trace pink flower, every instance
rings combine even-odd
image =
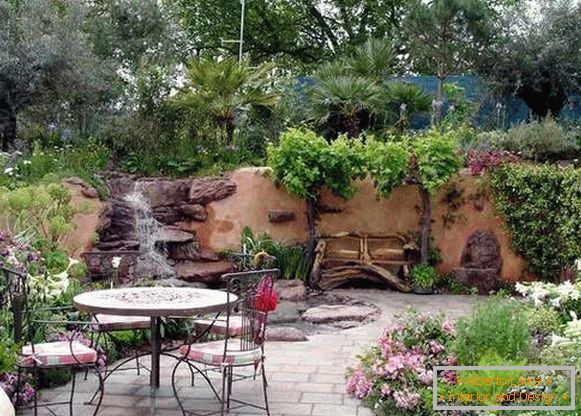
[[[442,324],[442,330],[447,333],[450,334],[454,334],[455,332],[455,326],[454,321],[450,319],[446,319]]]
[[[368,380],[361,368],[355,370],[351,376],[347,379],[346,386],[346,391],[354,396],[358,399],[363,399],[368,396],[371,391],[372,387],[372,383]]]
[[[424,370],[419,372],[418,377],[421,383],[427,386],[427,385],[431,385],[433,382],[433,372],[430,370]]]
[[[457,357],[454,355],[452,355],[447,359],[445,364],[449,366],[455,366],[457,363]]]
[[[402,391],[397,391],[392,394],[394,398],[396,406],[401,409],[404,409],[408,410],[414,408],[419,403],[420,399],[420,394],[411,392],[406,389]]]
[[[441,353],[444,349],[444,347],[441,343],[436,340],[430,340],[429,343],[430,350],[433,355],[436,356]]]
[[[444,381],[445,381],[449,384],[456,384],[457,375],[456,371],[443,371],[442,373],[442,377]]]
[[[390,395],[392,391],[390,386],[386,383],[384,383],[381,388],[381,395],[385,397]]]

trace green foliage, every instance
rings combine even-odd
[[[325,139],[308,130],[290,129],[282,135],[278,146],[269,146],[268,151],[269,166],[272,168],[274,181],[284,185],[290,193],[302,198],[316,198],[322,186],[326,186],[335,194],[348,199],[355,194],[356,189],[352,182],[354,178],[362,177],[364,173],[364,161],[360,154],[360,148],[358,144],[352,144],[341,138],[329,145]]]
[[[88,271],[88,267],[84,262],[80,262],[74,264],[69,267],[68,272],[70,278],[78,281],[88,276],[89,270]]]
[[[60,184],[50,183],[46,184],[32,185],[12,190],[0,187],[0,220],[2,224],[2,228],[9,231],[11,235],[17,235],[23,233],[30,235],[38,239],[43,239],[53,243],[63,238],[72,227],[71,222],[74,211],[70,204],[71,198],[70,192]]]
[[[521,312],[522,308],[520,302],[502,299],[499,295],[482,302],[476,304],[471,317],[460,319],[457,324],[457,333],[454,349],[458,359],[459,365],[477,365],[484,356],[492,354],[508,361],[518,361],[526,359],[531,342],[531,335],[525,317]]]
[[[515,96],[522,98],[537,117],[544,117],[550,114],[557,116],[566,104],[570,94],[579,90],[581,79],[579,69],[581,65],[581,56],[579,52],[581,45],[581,26],[579,22],[581,15],[581,5],[574,1],[539,2],[540,10],[536,13],[530,13],[530,8],[525,4],[515,12],[508,14],[498,22],[499,34],[499,41],[487,49],[483,50],[480,72],[485,75],[498,95]]]
[[[368,142],[365,148],[367,167],[369,174],[373,178],[378,194],[384,197],[388,197],[394,188],[402,184],[405,179],[409,176],[409,150],[407,142],[403,141],[399,142],[392,141],[384,142],[373,140]]]
[[[412,147],[416,158],[418,173],[418,179],[422,186],[431,193],[435,192],[450,179],[453,175],[457,173],[462,166],[461,161],[457,153],[458,147],[457,138],[454,131],[440,132],[434,128],[428,132],[412,140]]]
[[[58,250],[48,252],[44,256],[46,269],[52,274],[56,274],[66,270],[69,264],[69,257],[64,251]]]
[[[539,277],[548,281],[556,281],[565,269],[570,268],[581,252],[581,192],[581,170],[573,168],[562,168],[546,165],[539,166],[527,165],[506,165],[492,172],[490,178],[490,185],[493,192],[495,206],[505,220],[515,250],[527,260],[530,270]]]
[[[518,153],[521,157],[537,161],[553,161],[562,158],[573,158],[579,156],[579,146],[576,139],[573,134],[567,131],[550,116],[540,121],[533,121],[529,123],[521,124],[510,129],[505,134],[495,138],[495,146],[500,148]]]
[[[432,266],[419,264],[413,267],[410,272],[410,276],[411,280],[415,287],[419,288],[430,289],[434,286],[438,277],[436,271]]]
[[[526,321],[530,331],[534,335],[538,334],[546,337],[554,333],[559,334],[561,331],[561,321],[559,313],[554,309],[547,307],[532,307],[530,306],[525,308],[522,312]]]
[[[276,258],[274,266],[279,268],[281,278],[286,279],[298,279],[304,281],[307,279],[309,270],[307,262],[305,260],[303,247],[299,244],[293,244],[289,245],[273,240],[268,233],[257,235],[246,225],[243,229],[241,237],[241,245],[244,252],[248,254],[255,255],[261,252],[266,252],[267,254]]]

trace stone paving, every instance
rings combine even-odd
[[[382,328],[392,320],[394,314],[402,312],[409,305],[422,312],[436,312],[440,310],[452,317],[470,313],[475,298],[469,296],[449,295],[425,296],[367,289],[336,290],[336,292],[376,304],[381,310],[381,316],[374,322],[347,330],[309,336],[309,341],[296,343],[269,343],[266,348],[266,370],[269,383],[268,392],[272,416],[354,416],[371,415],[370,411],[344,393],[344,374],[347,367],[355,362],[357,354],[379,336]],[[150,416],[150,392],[147,375],[136,376],[134,371],[114,374],[107,382],[103,402],[99,416]],[[190,387],[189,373],[185,370],[178,372],[179,391],[184,399],[186,408],[193,408],[200,412],[216,409],[210,390],[196,381],[196,387]],[[165,356],[162,365],[162,386],[158,391],[154,415],[159,416],[180,416],[170,385],[170,377],[175,361]],[[261,384],[257,378],[234,383],[233,396],[248,401],[256,400],[259,405],[263,403]],[[94,409],[80,404],[88,399],[96,387],[95,378],[84,382],[80,376],[74,416],[91,416]],[[43,398],[66,399],[69,386],[43,392]],[[248,408],[229,413],[233,415],[257,415],[266,413]],[[55,407],[53,412],[59,416],[69,415],[66,407]],[[51,414],[42,409],[38,415]]]

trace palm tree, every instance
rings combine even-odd
[[[402,82],[390,82],[385,85],[385,99],[391,106],[396,119],[395,126],[403,130],[409,126],[409,116],[415,113],[423,113],[431,110],[432,96],[424,91],[421,87],[413,84]]]
[[[226,145],[232,145],[234,134],[238,121],[253,108],[262,107],[270,108],[277,103],[278,95],[269,90],[269,72],[273,67],[269,65],[262,65],[258,67],[250,67],[247,62],[239,63],[231,59],[220,61],[208,59],[192,60],[187,67],[187,83],[179,100],[182,105],[193,107],[208,116],[211,121],[225,133]]]
[[[368,121],[369,115],[376,108],[381,98],[381,89],[374,83],[370,83],[368,79],[353,75],[342,75],[324,79],[315,79],[315,83],[311,90],[311,115],[318,124],[329,126],[334,136],[338,133],[347,133],[349,138],[357,137],[364,126],[364,122]]]

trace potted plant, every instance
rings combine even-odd
[[[435,269],[432,266],[420,264],[413,267],[410,273],[411,278],[414,288],[414,292],[418,294],[433,294],[433,287],[435,283],[437,276]]]

